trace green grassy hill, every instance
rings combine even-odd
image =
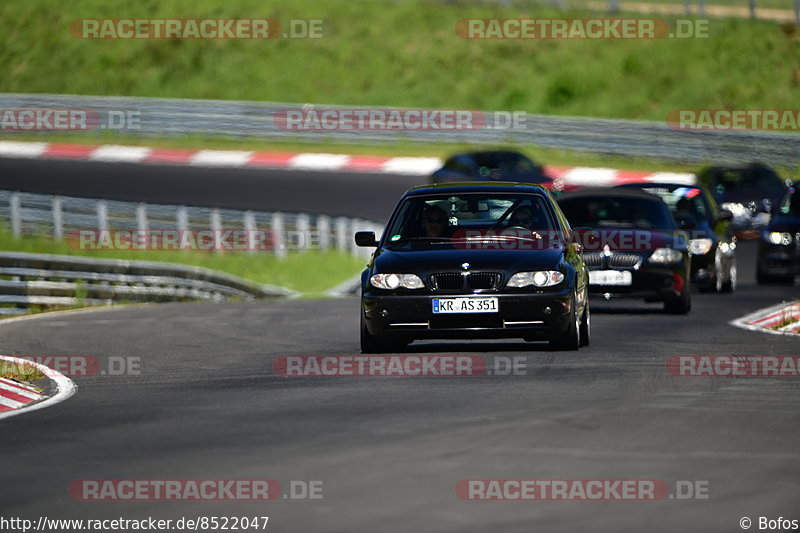
[[[524,10],[463,2],[324,0],[230,0],[224,4],[213,0],[81,0],[30,0],[0,3],[0,91],[211,98],[345,104],[522,110],[539,113],[663,120],[669,110],[680,108],[796,108],[800,83],[800,30],[771,23],[734,19],[712,21],[709,39],[654,40],[469,41],[455,35],[456,21],[471,17],[582,17],[589,13],[565,13],[544,8]],[[234,17],[239,18],[324,19],[324,39],[233,41],[82,40],[71,37],[68,24],[76,18],[125,18]]]

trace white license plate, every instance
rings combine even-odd
[[[499,312],[498,298],[443,298],[441,299],[433,299],[432,304],[433,314],[457,313],[495,313]]]
[[[589,271],[589,283],[592,285],[619,286],[628,286],[632,284],[632,275],[630,271],[601,270],[599,271]]]

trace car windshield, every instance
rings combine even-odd
[[[671,190],[666,187],[647,187],[642,189],[657,196],[666,203],[675,220],[687,219],[697,222],[710,219],[709,209],[703,196],[701,189],[694,187],[679,187]]]
[[[766,189],[780,189],[784,186],[781,178],[774,172],[769,169],[755,168],[747,168],[745,169],[726,169],[722,170],[715,176],[714,183],[715,193],[720,194],[739,191],[743,192],[762,191]]]
[[[476,163],[480,169],[485,169],[485,171],[497,171],[508,174],[535,172],[536,168],[528,159],[516,153],[496,152],[476,153],[474,157]]]
[[[662,202],[645,198],[617,196],[609,197],[592,197],[588,196],[561,200],[559,204],[570,223],[574,227],[589,227],[596,228],[600,227],[623,228],[652,229],[672,229],[674,226],[669,213]]]
[[[387,235],[390,243],[412,240],[450,240],[464,235],[458,230],[503,230],[511,228],[531,230],[552,230],[557,228],[552,210],[546,198],[540,194],[464,193],[408,198],[400,207]]]

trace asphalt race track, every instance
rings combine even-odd
[[[592,345],[576,353],[547,351],[543,345],[511,342],[413,343],[409,353],[479,355],[491,362],[502,357],[525,356],[523,376],[488,375],[465,378],[287,378],[276,375],[271,364],[279,355],[358,355],[358,303],[357,299],[276,301],[233,304],[167,304],[44,316],[0,325],[0,352],[11,355],[86,354],[105,360],[110,357],[141,358],[141,375],[76,378],[78,394],[54,407],[4,420],[0,425],[0,455],[3,459],[0,505],[5,516],[64,518],[169,518],[209,516],[270,516],[269,532],[330,532],[741,531],[739,519],[760,517],[798,519],[797,491],[800,478],[800,381],[796,378],[691,378],[670,376],[664,364],[671,355],[798,355],[800,340],[742,330],[726,323],[746,313],[800,295],[800,287],[756,286],[754,279],[755,248],[750,241],[739,246],[740,289],[733,295],[693,294],[693,311],[687,317],[662,315],[657,304],[593,301]],[[287,181],[323,183],[322,176],[306,173],[188,170],[159,168],[133,185],[116,170],[102,189],[102,164],[61,164],[3,161],[1,185],[29,180],[31,190],[77,194],[97,185],[97,196],[113,190],[140,199],[175,198],[184,187],[189,198],[204,198],[206,183],[190,186],[192,172],[211,183],[215,172],[229,173],[231,189],[222,201],[265,208],[274,200],[250,196]],[[323,500],[256,502],[79,502],[68,495],[68,486],[76,479],[220,479],[322,480]],[[466,502],[455,496],[455,484],[462,479],[661,479],[673,486],[677,480],[708,483],[708,499],[641,502]],[[401,179],[326,174],[331,184],[347,181],[350,201],[335,207],[394,205]],[[308,208],[316,208],[319,196],[310,194]],[[370,185],[359,194],[356,180]],[[27,178],[8,170],[28,169]]]
[[[291,170],[267,170],[259,168],[216,168],[109,163],[97,162],[12,159],[0,157],[0,189],[9,190],[181,205],[208,206],[234,209],[277,210],[360,217],[385,221],[401,194],[409,187],[424,183],[425,178],[419,176]]]

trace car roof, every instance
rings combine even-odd
[[[662,203],[664,202],[656,196],[639,188],[607,187],[601,188],[588,188],[575,191],[565,192],[558,197],[558,202],[574,199],[582,198],[615,197],[626,197],[639,198]]]
[[[449,182],[436,184],[415,186],[407,190],[403,197],[422,196],[446,192],[456,194],[460,193],[503,192],[508,192],[531,193],[535,194],[546,195],[547,189],[541,185],[528,183],[512,182]]]
[[[520,155],[525,156],[520,152],[512,150],[504,150],[480,150],[476,151],[462,152],[451,155],[448,159],[451,159],[455,157],[468,156],[474,157],[475,156],[498,155],[512,154],[516,155]]]
[[[632,189],[659,188],[667,188],[670,192],[680,188],[693,188],[705,190],[705,186],[698,184],[673,183],[663,182],[636,182],[634,183],[626,183],[615,186],[615,188]]]

